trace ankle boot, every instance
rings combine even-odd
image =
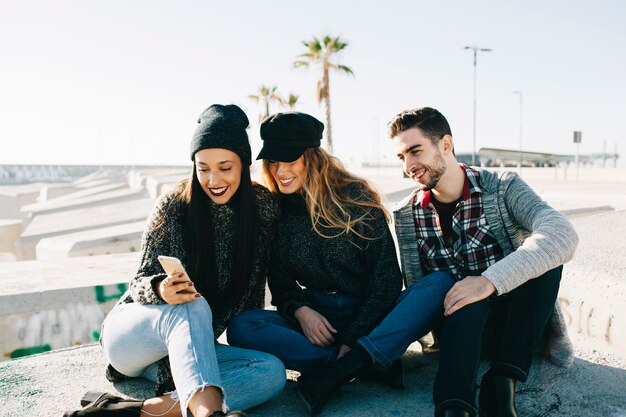
[[[480,388],[479,393],[479,417],[495,417],[495,393],[493,381],[493,373],[490,368],[483,376],[481,380]]]
[[[336,361],[318,369],[303,373],[298,380],[298,394],[307,407],[310,414],[314,416],[320,413],[325,405],[333,394],[338,391],[341,385],[349,381],[371,366],[371,359],[367,353],[358,346]]]
[[[446,409],[443,415],[443,417],[470,417],[470,413],[468,411],[460,409]]]
[[[209,417],[247,417],[247,414],[242,411],[231,411],[227,414],[221,411],[217,411],[208,416]]]
[[[507,376],[493,375],[493,387],[495,399],[495,408],[493,416],[502,417],[519,417],[515,406],[515,389],[516,379]]]
[[[87,403],[82,409],[74,411],[67,411],[63,417],[139,417],[143,405],[143,401],[125,399],[106,393],[87,392],[80,404]]]
[[[358,377],[361,379],[384,384],[394,389],[404,389],[404,368],[401,359],[397,359],[387,371],[383,371],[378,369],[372,368],[367,369]]]

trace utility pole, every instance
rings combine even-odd
[[[519,155],[518,168],[520,176],[522,172],[522,158],[523,160],[522,152],[523,124],[523,95],[522,91],[513,91],[513,94],[519,95]]]
[[[465,51],[469,49],[473,50],[473,57],[474,79],[474,89],[473,93],[474,97],[473,102],[473,144],[472,161],[472,165],[475,166],[476,164],[476,126],[477,104],[477,52],[489,52],[493,50],[489,48],[481,48],[475,45],[473,46],[464,46]]]

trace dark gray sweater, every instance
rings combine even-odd
[[[286,318],[295,322],[294,311],[300,307],[308,304],[303,287],[325,291],[335,291],[359,296],[362,300],[362,305],[354,320],[338,336],[339,343],[354,347],[358,338],[370,332],[392,308],[401,290],[402,280],[392,236],[382,210],[353,207],[348,208],[351,217],[356,218],[369,211],[369,219],[366,225],[356,227],[358,233],[374,239],[370,240],[362,239],[351,233],[332,238],[321,237],[313,230],[311,221],[303,195],[282,195],[281,202],[282,213],[278,226],[268,278],[273,303]],[[372,195],[361,186],[351,186],[350,194],[359,199],[372,199]],[[329,230],[327,234],[336,233],[336,230]]]
[[[176,190],[160,198],[155,206],[142,239],[141,262],[136,275],[132,280],[127,291],[121,298],[119,303],[161,304],[165,303],[157,295],[154,288],[166,275],[157,259],[158,255],[178,257],[189,271],[189,258],[184,241],[184,221],[185,203],[174,199]],[[279,208],[269,191],[260,185],[254,184],[254,188],[259,222],[259,232],[256,239],[256,253],[248,289],[236,305],[229,305],[219,310],[213,309],[213,330],[216,338],[225,330],[228,320],[241,311],[263,308],[270,247],[274,236],[276,222],[279,216]],[[231,285],[233,263],[235,255],[237,223],[233,206],[229,203],[220,206],[211,202],[215,257],[218,285],[221,290]],[[167,356],[159,364],[157,391],[158,395],[174,389]]]

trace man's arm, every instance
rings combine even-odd
[[[535,278],[556,267],[565,263],[573,257],[578,241],[578,237],[571,223],[560,213],[546,203],[522,180],[514,173],[510,183],[504,193],[504,203],[512,222],[518,224],[531,233],[517,249],[501,260],[495,263],[485,270],[483,274],[495,287],[499,295],[509,292],[531,279]]]

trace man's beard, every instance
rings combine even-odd
[[[417,180],[419,188],[424,191],[428,191],[435,188],[441,178],[446,171],[447,168],[444,160],[439,150],[436,153],[432,164],[426,165],[421,166],[426,169],[426,171],[421,178],[428,174],[429,180],[426,184],[421,183]]]

